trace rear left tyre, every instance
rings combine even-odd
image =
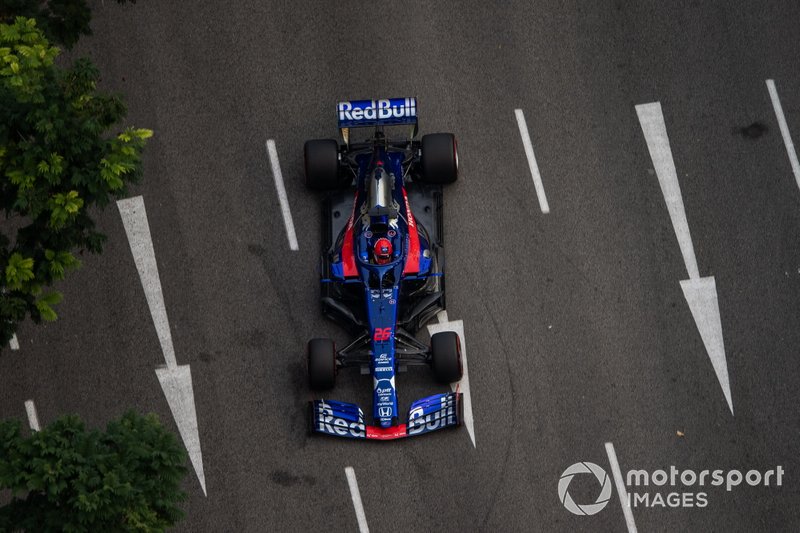
[[[457,143],[454,135],[450,133],[437,133],[423,136],[421,142],[421,156],[422,178],[425,182],[436,184],[447,184],[455,182],[458,176],[458,164]]]
[[[431,365],[436,381],[442,384],[447,384],[456,382],[461,380],[463,372],[460,340],[456,332],[449,331],[437,333],[431,336]]]
[[[308,188],[316,190],[333,190],[343,186],[340,174],[339,146],[337,141],[332,139],[306,141],[304,148],[304,155],[306,182]]]
[[[335,384],[336,370],[336,352],[333,340],[325,338],[317,338],[309,341],[308,344],[307,356],[309,385],[311,389],[316,391],[327,390],[333,388]]]

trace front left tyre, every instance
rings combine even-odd
[[[333,388],[335,384],[336,370],[336,352],[333,340],[325,338],[317,338],[309,340],[308,345],[307,357],[309,384],[311,389],[316,391],[327,390]]]
[[[431,336],[431,364],[436,381],[442,384],[447,384],[456,382],[461,380],[463,373],[460,339],[456,333],[452,331],[448,331],[435,334]]]
[[[332,190],[342,187],[342,182],[340,171],[339,148],[338,141],[331,139],[305,141],[304,150],[304,155],[306,182],[308,188],[316,190]]]

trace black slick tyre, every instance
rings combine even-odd
[[[317,338],[309,341],[307,355],[309,384],[311,389],[316,391],[327,390],[333,388],[335,384],[336,370],[336,354],[334,342],[330,339],[322,338]]]
[[[458,165],[457,144],[454,135],[450,133],[437,133],[423,136],[421,142],[421,156],[422,178],[425,182],[435,184],[447,184],[455,182],[458,176]]]
[[[451,331],[437,333],[431,336],[431,365],[436,381],[442,384],[447,384],[459,381],[462,377],[463,371],[461,352],[460,340],[457,334]]]
[[[306,182],[308,188],[316,190],[333,190],[342,187],[342,181],[340,177],[339,146],[337,141],[332,139],[306,141],[304,148],[304,155]]]

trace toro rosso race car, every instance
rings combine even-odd
[[[413,97],[342,102],[337,105],[338,123],[344,143],[333,140],[309,140],[304,147],[306,183],[311,189],[328,191],[324,203],[321,269],[322,313],[348,329],[356,339],[338,351],[331,339],[316,338],[308,342],[308,375],[311,388],[317,391],[333,388],[338,369],[356,366],[373,377],[373,424],[368,424],[361,409],[355,404],[320,399],[310,402],[312,432],[362,439],[397,439],[462,424],[460,392],[431,395],[412,403],[405,423],[400,418],[395,375],[410,365],[430,365],[438,383],[454,383],[463,377],[459,336],[454,332],[434,333],[429,347],[416,339],[414,334],[445,307],[442,195],[442,185],[457,180],[458,162],[455,137],[448,133],[429,134],[415,141],[417,130],[416,101]],[[373,135],[364,142],[351,142],[351,128],[370,127]],[[406,126],[411,130],[401,139],[390,139],[386,130],[391,126]]]

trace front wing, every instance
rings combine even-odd
[[[462,394],[453,392],[433,395],[416,401],[412,404],[409,411],[408,422],[387,428],[365,425],[363,412],[356,404],[327,400],[317,400],[310,402],[312,432],[348,438],[378,440],[392,440],[411,436],[415,436],[450,427],[461,426],[463,417],[462,402]]]

